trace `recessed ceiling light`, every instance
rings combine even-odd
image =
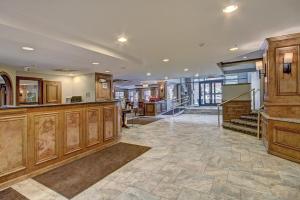
[[[146,75],[149,76],[151,76],[151,73],[148,72]]]
[[[246,59],[249,57],[245,56],[242,58]]]
[[[164,79],[167,80],[168,78],[168,76],[165,76]]]
[[[234,48],[231,48],[228,50],[232,51],[236,51],[240,48],[236,47],[232,47]]]
[[[161,61],[165,62],[169,62],[171,60],[167,58],[166,58]]]
[[[199,73],[197,73],[196,72],[195,77],[199,77]]]
[[[24,46],[23,45],[22,50],[29,51],[34,51],[34,48],[26,46]]]
[[[224,8],[223,11],[225,13],[230,13],[236,11],[238,8],[238,6],[233,4],[234,5],[230,5]]]
[[[92,62],[93,65],[99,65],[101,63],[97,62]]]
[[[185,73],[186,72],[190,70],[187,68],[184,69]]]
[[[110,71],[108,70],[104,71],[107,73],[110,73]]]
[[[119,42],[124,43],[128,41],[128,39],[126,37],[122,36],[123,37],[119,37],[118,40]]]

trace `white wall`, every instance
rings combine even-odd
[[[73,77],[67,76],[63,76],[44,74],[28,72],[17,72],[17,76],[22,76],[31,77],[42,78],[43,80],[54,81],[60,81],[62,85],[62,103],[64,103],[66,102],[66,98],[73,96]]]
[[[91,73],[91,74],[82,75],[73,77],[73,96],[82,96],[83,101],[88,102],[96,101],[95,100],[95,73]]]
[[[259,72],[252,72],[251,75],[251,89],[255,89],[256,90],[255,97],[255,107],[254,109],[256,110],[260,108],[261,104],[261,94],[262,94],[260,90],[261,90],[261,79],[259,77]]]
[[[247,91],[251,90],[251,84],[234,84],[232,85],[223,85],[223,101],[226,101],[231,99],[242,94],[242,93],[249,92]],[[251,100],[251,93],[249,93],[247,94],[242,96],[235,100]]]

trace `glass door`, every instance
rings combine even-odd
[[[222,99],[222,81],[205,81],[207,82],[202,82],[198,83],[200,84],[199,90],[200,88],[200,96],[199,105],[202,106],[215,106],[220,103],[221,103]]]

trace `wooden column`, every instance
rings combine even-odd
[[[266,41],[267,47],[265,50],[264,59],[263,59],[265,75],[264,80],[264,100],[265,110],[262,116],[262,134],[264,143],[269,153],[288,159],[298,162],[300,162],[300,68],[299,63],[300,33],[284,36],[269,38]],[[289,66],[284,61],[284,57],[288,55],[293,57]]]

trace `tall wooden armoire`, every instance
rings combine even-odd
[[[295,34],[270,38],[266,39],[266,45],[263,62],[265,74],[264,77],[264,103],[265,109],[262,115],[262,135],[264,143],[269,153],[287,159],[297,162],[300,162],[300,65],[299,61],[300,37],[300,33]]]

